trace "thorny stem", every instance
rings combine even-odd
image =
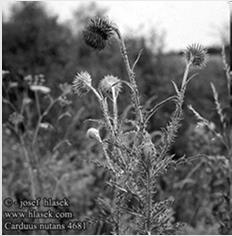
[[[108,106],[104,99],[102,99],[98,102],[100,102],[100,104],[103,114],[104,118],[106,122],[106,126],[107,125],[109,130],[110,130],[113,137],[115,137],[115,133],[111,123],[110,120],[108,109]]]
[[[229,175],[227,179],[228,184],[227,197],[227,202],[228,212],[230,219],[230,227],[232,227],[232,208],[231,210],[232,202],[232,140],[230,140],[230,136],[228,134],[228,143],[227,150],[228,156],[229,168],[229,172],[228,176]]]
[[[116,172],[112,164],[109,156],[105,147],[104,143],[101,142],[102,147],[104,154],[111,169],[115,174]]]
[[[189,60],[191,61],[187,63],[186,66],[183,78],[181,87],[181,91],[183,91],[184,92],[188,76],[191,64],[192,64],[192,60]]]
[[[151,193],[151,188],[150,184],[151,179],[150,172],[150,165],[149,160],[148,158],[147,165],[147,185],[146,189],[147,199],[147,208],[146,225],[146,231],[148,235],[151,235],[151,196],[152,198]]]
[[[105,120],[109,131],[110,129],[112,135],[114,139],[116,139],[117,129],[118,124],[117,121],[117,112],[118,114],[117,107],[117,99],[114,88],[112,88],[113,101],[114,117],[114,129],[112,126],[110,119],[107,102],[104,99],[96,90],[96,89],[91,86],[88,87],[93,91],[99,102]],[[104,153],[105,154],[110,166],[112,170],[116,173],[112,165],[109,157],[104,146],[102,144]],[[119,154],[120,158],[125,166],[126,166],[126,163],[123,157],[123,155],[120,149],[117,149]]]
[[[223,46],[222,51],[222,60],[224,65],[224,69],[226,74],[227,83],[228,99],[230,100],[231,93],[230,92],[231,83],[232,83],[230,72],[230,67],[227,63],[226,58],[225,49]]]
[[[170,126],[171,127],[177,127],[179,124],[180,120],[182,116],[182,108],[184,100],[184,98],[187,82],[188,75],[191,64],[191,62],[189,62],[186,66],[183,78],[181,89],[180,93],[178,93],[178,104],[176,104],[176,108],[173,114],[172,119]],[[176,134],[177,130],[173,129],[171,129],[168,135],[169,135],[169,139],[166,141],[164,146],[160,154],[160,159],[162,159],[170,147],[172,141]]]
[[[119,194],[119,190],[117,188],[114,190],[113,205],[113,209],[115,218],[114,219],[114,223],[113,228],[114,226],[113,230],[116,235],[120,235],[120,223],[119,225],[120,218],[119,205],[120,205],[118,196]],[[115,182],[118,182],[117,178],[118,178],[116,174],[115,179],[116,177]]]
[[[118,114],[117,103],[117,98],[115,88],[112,88],[113,104],[114,121],[114,129],[117,134],[118,124],[118,116],[117,118]]]
[[[120,158],[121,159],[124,166],[125,167],[127,167],[127,164],[124,157],[122,152],[120,148],[117,148],[118,154]]]
[[[118,127],[118,114],[117,101],[117,97],[116,92],[114,87],[112,87],[112,92],[113,102],[113,106],[114,122],[114,129],[115,135],[117,135]],[[117,148],[118,154],[124,165],[126,168],[126,163],[124,158],[123,155],[123,154],[119,148]]]
[[[131,94],[131,98],[135,106],[136,112],[141,124],[143,124],[143,115],[142,110],[140,105],[140,101],[139,94],[137,86],[135,79],[135,74],[133,70],[131,69],[128,56],[127,53],[126,47],[123,39],[120,33],[120,31],[116,28],[115,27],[115,31],[118,36],[121,50],[121,52],[124,62],[126,66],[127,73],[131,84],[133,88],[133,90]]]
[[[96,90],[96,89],[91,86],[89,86],[89,87],[97,98],[99,102],[101,110],[102,110],[105,121],[108,128],[111,132],[112,135],[115,136],[114,130],[111,124],[110,120],[109,111],[108,113],[108,108],[107,104],[104,99]]]

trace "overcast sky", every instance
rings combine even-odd
[[[148,33],[150,28],[155,28],[159,32],[165,31],[165,40],[166,50],[175,50],[182,49],[187,45],[197,42],[205,46],[208,46],[214,44],[221,45],[220,36],[221,32],[227,33],[225,27],[229,22],[229,6],[228,1],[219,0],[217,1],[164,1],[134,1],[130,0],[124,1],[102,1],[96,1],[98,5],[108,8],[108,17],[114,21],[121,28],[123,33],[131,33],[135,34],[139,33],[144,35]],[[46,5],[51,12],[58,14],[60,22],[71,18],[73,11],[77,9],[80,4],[91,2],[82,0],[83,1],[46,1]],[[3,6],[3,10],[4,14],[8,14],[12,1],[4,1]]]

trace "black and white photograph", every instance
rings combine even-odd
[[[131,0],[25,1],[2,1],[2,123],[2,220],[1,235],[232,235],[232,35],[232,1]]]

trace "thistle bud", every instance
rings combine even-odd
[[[207,50],[202,46],[198,44],[193,44],[189,46],[188,46],[185,52],[185,57],[188,63],[191,62],[192,65],[198,67],[202,67],[206,65],[207,54]]]
[[[115,92],[116,98],[121,90],[121,85],[120,81],[117,77],[110,75],[108,75],[104,77],[101,81],[99,85],[99,90],[101,90],[103,94],[111,93],[112,92],[112,88],[116,89],[115,90]]]
[[[156,153],[156,149],[152,141],[151,136],[147,133],[144,138],[145,138],[144,142],[142,146],[143,153],[146,158],[148,158],[152,156],[155,156],[157,152]]]
[[[87,136],[88,138],[93,139],[99,142],[102,142],[99,132],[99,130],[95,128],[89,128],[87,132]]]
[[[143,146],[143,153],[145,157],[155,156],[156,154],[156,150],[153,143],[151,141],[147,141]]]
[[[105,18],[94,18],[96,19],[91,19],[89,24],[88,24],[86,28],[83,32],[83,36],[86,43],[88,45],[95,49],[101,50],[105,48],[107,41],[110,39],[114,32],[114,28],[112,24]]]
[[[84,95],[88,93],[90,89],[92,80],[90,74],[87,72],[80,72],[82,73],[78,73],[75,77],[73,83],[73,89],[74,93],[75,93],[80,96]]]

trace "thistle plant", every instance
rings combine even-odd
[[[213,136],[213,139],[218,141],[221,145],[225,151],[221,151],[218,155],[204,155],[205,157],[199,164],[205,163],[203,164],[207,166],[211,176],[211,183],[215,183],[215,186],[217,186],[216,182],[219,181],[220,183],[220,190],[216,190],[211,198],[217,199],[213,203],[213,208],[212,213],[215,217],[220,226],[219,231],[222,234],[232,234],[232,167],[232,131],[231,122],[230,91],[232,80],[230,69],[226,61],[226,58],[224,48],[222,50],[222,58],[226,77],[227,91],[227,96],[228,98],[225,105],[220,101],[218,92],[214,84],[211,82],[212,95],[217,115],[219,122],[219,126],[205,118],[200,114],[190,105],[189,108],[197,119],[198,123],[201,127],[206,127],[210,131]],[[230,112],[226,112],[227,109]],[[220,179],[217,177],[220,176]]]
[[[177,136],[183,115],[182,107],[184,102],[185,93],[188,83],[197,75],[188,76],[192,67],[203,67],[206,61],[206,51],[202,46],[195,44],[188,47],[185,52],[186,64],[181,86],[179,89],[175,82],[172,81],[176,94],[157,104],[149,110],[142,106],[139,92],[135,77],[135,67],[141,55],[141,50],[132,66],[128,58],[127,51],[123,38],[118,27],[105,18],[96,18],[91,20],[84,30],[83,35],[86,44],[97,50],[103,50],[111,38],[117,39],[123,60],[127,72],[128,80],[124,80],[120,79],[114,75],[106,75],[99,84],[98,88],[94,88],[91,82],[94,78],[87,72],[82,72],[77,74],[73,82],[73,89],[76,94],[83,95],[91,91],[97,99],[100,108],[102,112],[103,119],[95,121],[107,130],[106,138],[102,138],[99,131],[100,127],[95,128],[93,127],[87,131],[87,136],[101,145],[106,160],[95,160],[96,163],[106,169],[111,174],[107,183],[112,189],[112,201],[111,205],[104,196],[98,200],[101,212],[97,219],[110,224],[113,234],[173,234],[180,230],[182,224],[174,222],[172,207],[173,198],[160,201],[158,198],[158,182],[160,177],[165,174],[170,166],[178,164],[173,158],[174,156],[169,154],[170,148]],[[175,103],[175,108],[165,129],[162,129],[162,135],[161,142],[155,146],[151,136],[147,130],[147,126],[149,121],[162,105],[171,101]],[[128,119],[125,113],[119,114],[117,100],[122,86],[127,86],[130,90],[131,106],[134,110],[136,115],[134,120]],[[129,122],[131,128],[129,131],[125,129]]]

